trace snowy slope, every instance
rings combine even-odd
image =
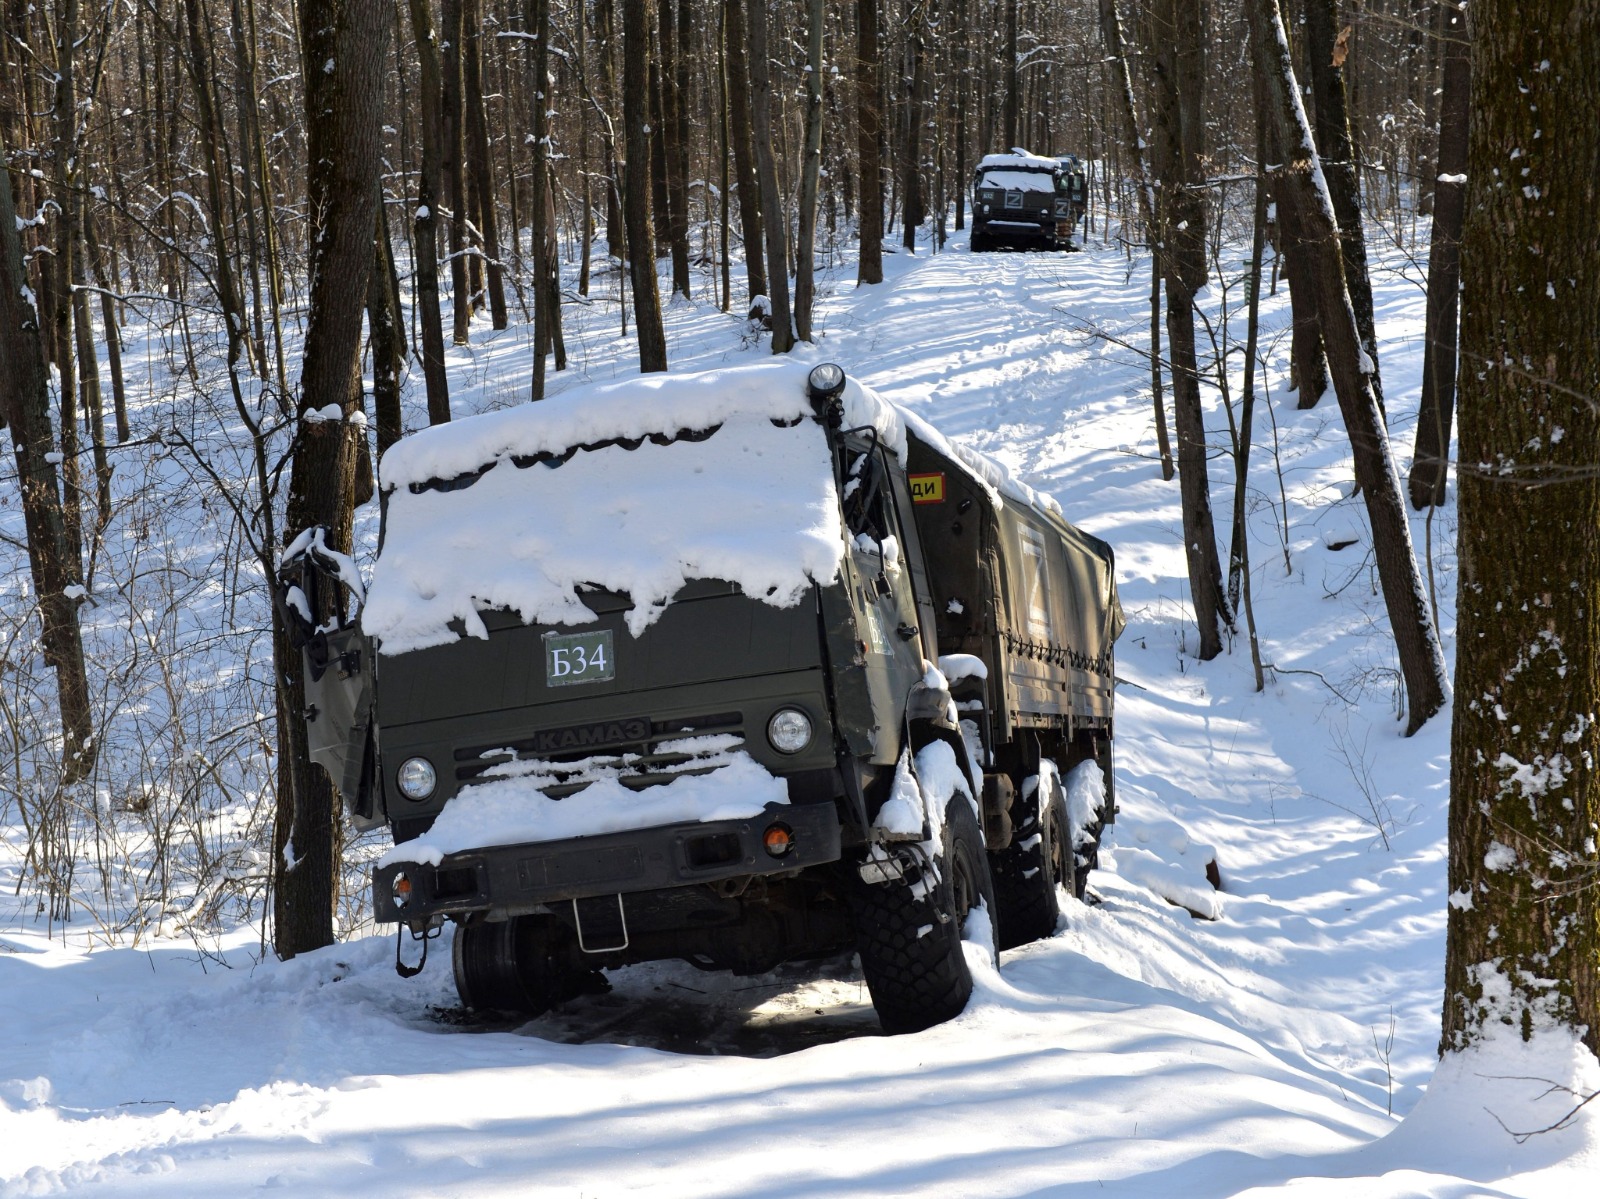
[[[1448,714],[1403,740],[1394,665],[1333,397],[1302,413],[1284,390],[1286,342],[1268,339],[1270,412],[1260,412],[1249,494],[1252,579],[1269,685],[1255,693],[1247,644],[1206,665],[1191,657],[1176,484],[1160,480],[1144,362],[1091,328],[1143,347],[1149,262],[1104,248],[1073,255],[967,255],[960,234],[945,254],[890,257],[884,286],[856,291],[848,262],[825,284],[810,361],[831,360],[967,444],[1002,460],[1115,550],[1128,628],[1120,641],[1116,773],[1122,810],[1085,905],[1066,899],[1059,935],[1003,956],[998,973],[973,956],[978,989],[964,1017],[917,1036],[882,1038],[848,959],[739,980],[665,964],[618,972],[612,995],[587,997],[521,1028],[458,1022],[445,941],[417,980],[394,977],[392,935],[368,935],[286,964],[261,954],[258,931],[240,927],[203,952],[187,940],[87,952],[81,934],[52,937],[6,885],[0,919],[0,1194],[214,1196],[283,1188],[305,1195],[530,1195],[548,1197],[1068,1196],[1564,1196],[1588,1193],[1600,1171],[1600,1140],[1591,1123],[1517,1144],[1509,1132],[1552,1124],[1570,1105],[1533,1077],[1595,1089],[1600,1079],[1570,1076],[1567,1046],[1497,1047],[1496,1078],[1464,1077],[1423,1100],[1435,1063],[1443,953]],[[1377,278],[1383,368],[1399,458],[1408,459],[1424,307],[1420,288],[1380,256]],[[458,405],[503,408],[522,395],[529,368],[526,329],[450,350]],[[766,349],[708,303],[669,306],[669,355],[680,369],[762,361]],[[573,380],[628,376],[636,361],[607,312],[572,310]],[[1452,644],[1452,509],[1413,529],[1430,554],[1448,650]],[[1224,545],[1232,493],[1226,417],[1212,392],[1213,500]],[[1274,331],[1288,323],[1281,293],[1266,306]],[[19,871],[10,836],[1,882]],[[1214,859],[1225,890],[1205,882]]]

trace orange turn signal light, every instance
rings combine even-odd
[[[794,846],[794,835],[789,827],[781,823],[774,823],[765,830],[763,840],[765,850],[772,858],[781,858],[790,853]]]

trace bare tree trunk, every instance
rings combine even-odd
[[[450,420],[449,384],[445,366],[439,286],[438,255],[439,208],[442,184],[442,99],[441,66],[429,0],[408,0],[419,65],[420,113],[422,152],[418,181],[417,205],[413,220],[414,256],[414,293],[419,315],[422,360],[430,425]]]
[[[482,76],[481,31],[483,23],[483,0],[466,0],[463,15],[463,91],[465,123],[464,153],[468,161],[472,189],[478,202],[474,205],[483,252],[483,268],[493,330],[505,330],[508,322],[504,283],[504,271],[499,242],[494,183],[485,113]]]
[[[1117,107],[1123,123],[1123,145],[1136,171],[1136,192],[1141,216],[1152,251],[1151,316],[1151,363],[1154,416],[1163,479],[1169,481],[1174,477],[1175,467],[1169,439],[1162,388],[1160,342],[1160,300],[1161,248],[1158,244],[1154,189],[1143,150],[1144,144],[1116,0],[1100,0],[1100,24],[1117,98]]]
[[[450,232],[450,260],[453,301],[453,343],[459,345],[468,344],[473,301],[467,264],[470,245],[467,223],[466,175],[463,161],[464,125],[464,106],[462,100],[462,0],[442,0],[441,45],[441,102],[440,115],[442,176],[449,189]]]
[[[748,44],[751,69],[751,113],[765,231],[773,353],[787,353],[794,344],[787,261],[787,226],[779,189],[773,143],[776,131],[770,116],[771,81],[769,72],[766,0],[749,0]]]
[[[548,101],[542,97],[548,86],[548,46],[550,31],[549,0],[528,0],[525,25],[532,38],[530,51],[529,72],[535,100],[531,134],[533,147],[530,198],[534,282],[534,351],[530,400],[543,400],[545,393],[546,363],[550,347],[551,298],[547,280],[551,270],[552,208],[549,202],[549,142]]]
[[[1462,242],[1459,513],[1457,692],[1450,755],[1449,902],[1441,1052],[1462,1051],[1488,1036],[1515,1030],[1524,1040],[1562,1030],[1600,1055],[1600,909],[1595,832],[1600,823],[1600,616],[1593,599],[1600,568],[1600,477],[1595,468],[1600,435],[1600,342],[1595,335],[1600,293],[1595,230],[1596,166],[1600,159],[1600,12],[1550,0],[1473,0],[1468,208]]]
[[[664,371],[668,366],[658,286],[653,254],[655,239],[650,216],[651,194],[649,125],[649,45],[650,39],[649,0],[623,0],[624,56],[623,98],[627,156],[624,204],[629,252],[630,278],[634,293],[635,317],[641,372]]]
[[[883,282],[882,243],[884,235],[882,165],[879,151],[882,119],[879,87],[880,49],[877,0],[856,0],[857,28],[856,90],[857,104],[857,138],[860,185],[859,219],[860,237],[858,284],[877,284]]]
[[[804,156],[802,164],[796,259],[795,322],[798,340],[812,341],[812,313],[814,302],[814,266],[818,184],[821,164],[823,109],[822,58],[824,9],[823,0],[810,0],[808,49],[807,98]]]
[[[1373,549],[1407,694],[1407,734],[1413,733],[1443,706],[1448,692],[1442,649],[1433,625],[1412,544],[1397,473],[1369,375],[1362,370],[1360,337],[1343,279],[1341,254],[1337,253],[1337,223],[1317,162],[1310,130],[1299,95],[1276,0],[1246,0],[1252,52],[1284,153],[1283,180],[1307,226],[1308,246],[1316,250],[1317,294],[1330,371],[1352,446],[1357,482],[1363,493],[1372,530]]]
[[[1448,6],[1440,112],[1438,157],[1429,263],[1423,375],[1413,462],[1408,479],[1409,500],[1416,509],[1445,503],[1450,435],[1456,390],[1458,293],[1461,270],[1460,243],[1465,210],[1471,68],[1465,12],[1460,8]]]
[[[1153,57],[1156,63],[1156,110],[1154,152],[1160,186],[1156,214],[1167,303],[1167,325],[1185,547],[1193,607],[1199,635],[1198,658],[1207,661],[1221,653],[1223,632],[1233,623],[1224,591],[1210,498],[1207,451],[1195,345],[1194,296],[1207,280],[1204,234],[1208,224],[1204,166],[1204,40],[1199,8],[1182,0],[1161,0],[1150,9]]]
[[[1374,320],[1372,291],[1368,272],[1357,169],[1351,135],[1343,62],[1345,50],[1336,33],[1338,0],[1305,0],[1306,52],[1315,104],[1315,136],[1322,168],[1337,220],[1345,277],[1363,347],[1370,362],[1371,385],[1382,412],[1383,402]]]
[[[30,302],[9,169],[9,146],[0,142],[0,424],[10,427],[27,536],[30,567],[42,624],[42,645],[45,662],[55,671],[63,734],[62,781],[71,784],[89,775],[96,756],[85,661],[76,601],[67,591],[78,582],[81,567],[73,560],[65,531],[50,419],[47,373],[38,315]]]
[[[767,296],[769,290],[764,248],[764,228],[760,185],[756,169],[752,131],[746,0],[723,0],[726,25],[727,58],[733,156],[746,267],[748,298],[752,304],[757,296]]]
[[[903,125],[904,145],[902,168],[902,244],[907,251],[915,252],[917,230],[926,217],[921,171],[923,111],[923,95],[926,77],[926,52],[923,21],[924,5],[918,0],[905,0],[903,19],[906,31],[905,51],[910,61],[904,77],[907,88]]]
[[[373,266],[367,289],[366,307],[372,354],[373,384],[373,406],[376,419],[376,443],[379,457],[402,436],[401,382],[406,351],[406,340],[399,300],[398,279],[393,255],[386,206],[379,200]]]
[[[690,295],[687,114],[684,110],[688,100],[686,63],[682,60],[684,31],[677,27],[677,20],[688,20],[687,7],[679,0],[657,0],[659,8],[661,99],[662,107],[661,149],[665,170],[664,183],[667,205],[664,215],[672,265],[672,294]]]
[[[302,0],[300,29],[305,78],[309,211],[315,220],[310,235],[310,301],[302,369],[299,420],[286,510],[286,533],[291,536],[315,525],[326,528],[331,548],[349,551],[355,470],[362,423],[350,418],[361,409],[361,334],[380,199],[382,66],[391,10],[384,0]],[[281,615],[275,617],[275,658],[280,672],[280,783],[274,839],[274,948],[284,958],[332,943],[336,864],[342,841],[338,794],[325,772],[312,767],[304,746],[304,685]]]

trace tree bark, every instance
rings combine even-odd
[[[349,551],[358,440],[364,425],[350,418],[361,409],[361,334],[380,198],[382,65],[391,9],[383,0],[302,0],[300,17],[305,93],[308,165],[308,210],[312,215],[309,302],[298,411],[299,419],[284,523],[287,537],[319,524],[327,529],[331,548]],[[303,680],[281,616],[275,616],[275,656],[281,684],[279,712],[280,786],[274,835],[274,948],[284,958],[332,943],[336,864],[342,840],[338,793],[324,771],[312,767],[305,749]]]
[[[8,161],[10,147],[0,142],[0,424],[10,428],[21,497],[31,573],[42,624],[42,645],[45,662],[55,671],[63,732],[62,781],[69,784],[88,776],[96,756],[85,661],[75,599],[66,593],[79,580],[80,566],[73,560],[65,529],[51,428],[47,376],[38,314],[30,302]]]
[[[1458,304],[1461,269],[1460,242],[1465,211],[1471,65],[1464,10],[1451,8],[1447,14],[1438,145],[1438,177],[1434,184],[1433,222],[1428,271],[1423,376],[1413,463],[1408,479],[1409,497],[1414,509],[1445,503],[1451,425],[1455,406]]]
[[[470,242],[467,226],[468,204],[463,156],[464,136],[464,107],[462,99],[462,0],[442,0],[442,24],[440,36],[441,74],[441,102],[440,115],[442,176],[448,187],[450,264],[453,299],[453,342],[457,345],[468,345],[473,301],[467,266]]]
[[[728,77],[732,147],[746,267],[748,300],[753,305],[756,297],[768,294],[760,184],[756,170],[752,128],[748,44],[748,24],[744,0],[724,0],[728,54]]]
[[[473,205],[483,251],[482,265],[493,330],[505,330],[508,322],[504,283],[504,269],[499,242],[494,181],[485,113],[482,74],[481,33],[483,22],[483,0],[465,0],[463,27],[463,90],[465,124],[464,150],[470,173],[471,189],[477,202]]]
[[[1156,222],[1167,300],[1167,326],[1185,550],[1194,612],[1199,636],[1198,657],[1207,661],[1220,654],[1231,617],[1224,591],[1209,490],[1208,459],[1195,344],[1194,297],[1207,281],[1205,234],[1208,223],[1204,168],[1204,40],[1199,8],[1183,0],[1161,0],[1151,8],[1156,108],[1154,150],[1158,182]]]
[[[766,257],[769,270],[768,289],[773,353],[787,353],[794,344],[787,261],[787,226],[779,188],[773,146],[775,131],[770,114],[771,81],[769,72],[766,0],[749,0],[748,43],[751,68],[751,113],[765,229]]]
[[[1161,371],[1160,296],[1161,252],[1156,231],[1154,187],[1143,150],[1144,145],[1116,0],[1100,0],[1100,28],[1112,75],[1117,107],[1123,126],[1123,147],[1135,169],[1135,192],[1152,255],[1150,360],[1154,417],[1163,480],[1169,481],[1174,477],[1175,469],[1166,420]]]
[[[812,341],[812,313],[815,293],[814,266],[818,187],[821,163],[823,120],[823,25],[825,8],[823,0],[809,0],[809,19],[807,93],[804,154],[802,163],[796,258],[795,324],[798,340]]]
[[[1337,221],[1346,282],[1363,347],[1371,363],[1371,385],[1382,412],[1383,402],[1371,290],[1363,230],[1359,181],[1351,135],[1343,59],[1338,47],[1338,0],[1305,0],[1306,52],[1314,100],[1316,145]]]
[[[1459,512],[1457,701],[1452,732],[1448,918],[1442,1052],[1461,1051],[1504,1025],[1529,1038],[1536,1029],[1564,1028],[1600,1055],[1600,862],[1595,841],[1600,812],[1600,645],[1600,540],[1594,533],[1600,522],[1600,343],[1594,335],[1600,295],[1595,222],[1600,152],[1600,9],[1570,0],[1473,0],[1471,12],[1471,98],[1467,208],[1462,244]]]
[[[883,282],[882,245],[884,233],[882,167],[880,155],[881,117],[879,82],[880,61],[877,0],[856,0],[857,29],[856,86],[858,167],[860,181],[858,285]]]
[[[440,59],[429,0],[409,0],[411,22],[418,56],[422,152],[418,180],[417,205],[413,219],[414,257],[414,292],[419,314],[422,360],[430,425],[447,422],[451,417],[448,379],[445,366],[438,261],[439,208],[442,185],[442,87]]]
[[[677,20],[688,20],[688,12],[679,0],[657,0],[659,8],[660,64],[662,111],[661,143],[665,174],[664,181],[667,206],[664,214],[672,267],[672,294],[688,297],[690,292],[687,114],[687,68],[683,58],[683,31],[678,28]]]
[[[636,332],[641,372],[665,371],[668,367],[658,285],[653,254],[655,238],[651,220],[651,184],[649,124],[649,45],[650,39],[649,0],[623,0],[624,56],[623,98],[627,156],[624,204],[629,253],[630,279],[634,294]]]
[[[1414,551],[1386,428],[1367,374],[1362,370],[1360,337],[1344,283],[1335,216],[1317,161],[1309,125],[1303,109],[1276,0],[1246,0],[1252,54],[1284,152],[1283,179],[1307,225],[1308,245],[1315,253],[1317,292],[1330,371],[1352,447],[1357,482],[1365,498],[1381,585],[1407,693],[1407,735],[1413,733],[1443,706],[1447,693],[1443,654],[1430,614]]]
[[[401,384],[406,350],[406,340],[399,300],[398,279],[392,250],[386,206],[380,202],[377,215],[373,265],[368,284],[366,304],[373,367],[373,406],[376,419],[376,444],[379,457],[402,436]]]

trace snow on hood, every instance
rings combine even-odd
[[[598,619],[577,595],[581,586],[626,593],[635,603],[626,618],[630,633],[641,634],[689,580],[708,578],[732,581],[749,595],[782,608],[797,603],[814,583],[834,581],[847,549],[824,430],[812,417],[804,363],[776,362],[699,373],[657,374],[572,390],[552,399],[435,426],[395,444],[381,461],[386,506],[384,537],[361,622],[388,655],[452,642],[460,631],[486,638],[481,610],[514,610],[527,623],[581,625]],[[846,427],[871,426],[886,449],[904,460],[908,429],[957,461],[983,484],[997,506],[999,491],[1059,511],[995,463],[949,442],[924,422],[851,379],[842,396]]]

